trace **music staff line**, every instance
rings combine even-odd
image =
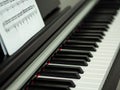
[[[30,6],[21,11],[17,14],[14,16],[3,22],[3,26],[5,26],[17,19],[24,15],[33,9],[35,9],[35,6],[33,5]]]
[[[1,2],[0,3],[0,7],[1,7],[10,3],[14,2],[16,0],[5,0]]]
[[[14,8],[19,6],[19,5],[23,4],[27,1],[29,0],[21,0],[17,2],[6,8],[0,11],[0,13],[1,17],[4,13],[9,12],[9,10],[15,9]]]
[[[6,32],[8,32],[15,29],[15,30],[19,30],[16,28],[18,28],[23,25],[26,23],[24,22],[29,23],[32,18],[36,16],[34,15],[37,15],[37,10],[35,10],[29,14],[25,17],[14,24],[9,27],[5,28],[7,27],[4,27]]]

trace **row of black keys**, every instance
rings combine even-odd
[[[115,3],[114,0],[112,1],[101,1],[90,13],[84,20],[81,25],[78,26],[74,31],[67,39],[59,48],[49,60],[47,65],[44,66],[42,70],[41,68],[36,75],[36,77],[27,84],[24,89],[29,90],[70,90],[70,87],[74,88],[75,86],[74,82],[72,80],[58,79],[54,79],[55,76],[56,77],[78,79],[80,79],[80,74],[83,74],[84,72],[80,66],[88,66],[88,63],[86,62],[90,62],[90,57],[93,57],[91,53],[91,51],[96,51],[96,48],[98,48],[97,42],[101,42],[105,35],[104,32],[107,32],[108,28],[108,24],[111,24],[114,18],[113,16],[117,14],[117,11],[119,8],[120,3]],[[54,77],[52,78],[42,78],[39,76],[47,76]],[[62,65],[57,65],[60,64]],[[66,66],[69,65],[71,66]]]

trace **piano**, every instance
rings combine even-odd
[[[61,3],[57,0],[36,0],[45,22],[46,26],[30,40],[19,50],[15,54],[11,56],[5,56],[2,54],[2,50],[0,50],[1,57],[0,64],[0,90],[116,90],[119,81],[120,75],[120,23],[120,0],[81,0],[73,6],[67,6],[61,9],[59,5]]]

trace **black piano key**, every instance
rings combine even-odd
[[[105,19],[104,18],[102,19],[91,18],[90,20],[90,16],[88,19],[87,17],[84,21],[84,22],[95,23],[102,23],[111,24],[113,20],[114,19]]]
[[[96,11],[96,9],[91,12],[92,13],[99,14],[103,13],[101,14],[105,14],[116,15],[117,13],[116,9],[110,10],[112,9],[97,9]]]
[[[65,86],[63,85],[71,87],[75,87],[75,85],[73,81],[71,80],[60,79],[46,78],[35,78],[31,83],[32,85],[36,85],[40,86],[38,85],[43,84],[56,85],[54,86],[58,85],[62,85]]]
[[[71,35],[76,36],[81,36],[94,37],[100,37],[98,38],[103,39],[103,35],[99,34],[91,33],[74,33]]]
[[[83,71],[81,67],[76,67],[61,65],[63,66],[57,65],[47,65],[45,68],[45,70],[51,70],[64,71],[69,71],[70,72],[72,71],[75,72],[73,71],[83,74]]]
[[[80,25],[83,26],[101,26],[107,28],[109,28],[108,24],[107,26],[106,23],[88,23],[90,22],[86,23],[88,22],[84,23],[84,22]]]
[[[71,35],[70,40],[75,40],[88,41],[101,42],[101,38],[94,36],[95,37],[91,36],[72,36]]]
[[[39,73],[43,76],[59,77],[66,78],[80,79],[80,76],[78,72],[68,71],[63,71],[49,70],[44,70],[46,71],[42,71]]]
[[[101,4],[112,5],[117,5],[115,4],[120,5],[120,1],[118,0],[101,0],[98,5],[100,4],[101,6]]]
[[[107,31],[107,30],[106,26],[102,26],[92,25],[82,25],[78,28],[83,29],[89,29],[96,30]]]
[[[97,8],[101,8],[105,9],[103,8],[108,9],[109,8],[110,9],[114,9],[118,10],[120,5],[118,4],[112,5],[114,4],[109,3],[111,4],[107,3],[102,3],[98,5],[94,8],[96,9]],[[119,6],[118,7],[118,5],[119,5]]]
[[[106,12],[109,11],[110,13],[110,11],[115,13],[116,12],[117,14],[117,9],[113,8],[101,8],[97,7],[93,10],[96,11],[94,10],[100,11],[100,10],[105,12],[106,10]],[[114,16],[114,14],[109,14],[112,15]]]
[[[87,62],[85,60],[81,59],[74,59],[60,58],[54,58],[50,61],[51,63],[60,64],[71,65],[84,66],[88,66]]]
[[[74,32],[76,33],[81,33],[79,34],[86,33],[91,33],[100,34],[104,36],[105,35],[103,31],[99,30],[86,29],[85,30],[83,29],[79,29]]]
[[[102,0],[98,3],[110,3],[120,4],[120,1],[118,0]],[[112,5],[113,5],[114,4],[112,4]]]
[[[66,40],[68,41],[64,44],[75,45],[88,45],[96,47],[98,47],[97,43],[92,41],[86,41],[74,40]]]
[[[70,88],[69,87],[64,85],[65,86],[61,85],[56,85],[42,84],[38,85],[40,86],[36,85],[30,85],[25,89],[28,90],[70,90]]]
[[[103,1],[105,2],[100,2],[99,5],[98,5],[94,8],[108,8],[113,9],[113,8],[117,10],[118,8],[119,10],[120,4],[120,3],[111,1]]]
[[[96,51],[95,47],[92,45],[73,45],[65,44],[65,46],[64,44],[62,48],[65,49],[75,50],[79,50],[92,51]]]
[[[95,22],[96,23],[102,23],[111,24],[113,22],[111,20],[101,19],[87,19],[84,21],[91,23]]]
[[[82,59],[86,61],[90,62],[90,60],[88,56],[84,55],[77,55],[69,54],[65,53],[67,54],[57,54],[53,57],[58,58],[63,58],[76,59]]]
[[[108,24],[111,24],[113,20],[111,17],[111,19],[107,19],[103,18],[104,19],[100,18],[102,19],[98,18],[89,18],[91,19],[87,19],[84,21],[92,22],[96,22],[100,23],[98,22],[103,23],[104,22]]]
[[[84,20],[88,20],[91,21],[89,20],[94,21],[101,21],[112,22],[114,18],[113,15],[105,14],[91,14]]]
[[[82,51],[78,50],[74,50],[64,49],[58,49],[60,50],[56,53],[61,54],[71,54],[75,55],[73,54],[78,55],[87,55],[89,57],[93,57],[93,56],[90,51],[86,51],[80,50]]]
[[[95,18],[96,19],[104,19],[109,20],[114,19],[114,18],[112,14],[103,14],[105,13],[98,14],[94,13],[90,13],[87,17],[87,18],[91,19]],[[89,18],[89,17],[90,17],[91,18]]]

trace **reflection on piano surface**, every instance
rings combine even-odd
[[[58,8],[51,12],[56,14],[48,14],[53,17],[58,16],[52,23],[45,28],[46,32],[44,31],[39,33],[45,33],[39,37],[39,35],[32,39],[40,38],[33,42],[32,46],[29,46],[27,49],[23,48],[27,51],[21,54],[20,55],[21,51],[15,55],[11,56],[16,60],[14,64],[17,64],[20,59],[21,61],[20,66],[16,65],[12,65],[17,69],[9,75],[11,77],[3,79],[0,83],[1,85],[1,89],[14,90],[22,89],[23,90],[80,90],[115,90],[118,80],[120,74],[116,72],[116,68],[120,62],[118,57],[119,57],[118,53],[120,44],[120,28],[119,24],[120,20],[120,1],[114,0],[81,0],[75,7],[71,8],[67,8],[61,13],[56,10],[60,10]],[[47,15],[46,20],[48,20],[47,25],[50,20]],[[42,40],[41,43],[37,40]],[[4,73],[0,75],[3,77]],[[117,74],[119,75],[113,75],[113,73]],[[28,54],[29,51],[32,54]],[[112,82],[114,79],[114,85]],[[51,32],[52,28],[54,30]],[[17,54],[17,59],[15,58]],[[22,62],[22,58],[23,60],[25,62]]]

